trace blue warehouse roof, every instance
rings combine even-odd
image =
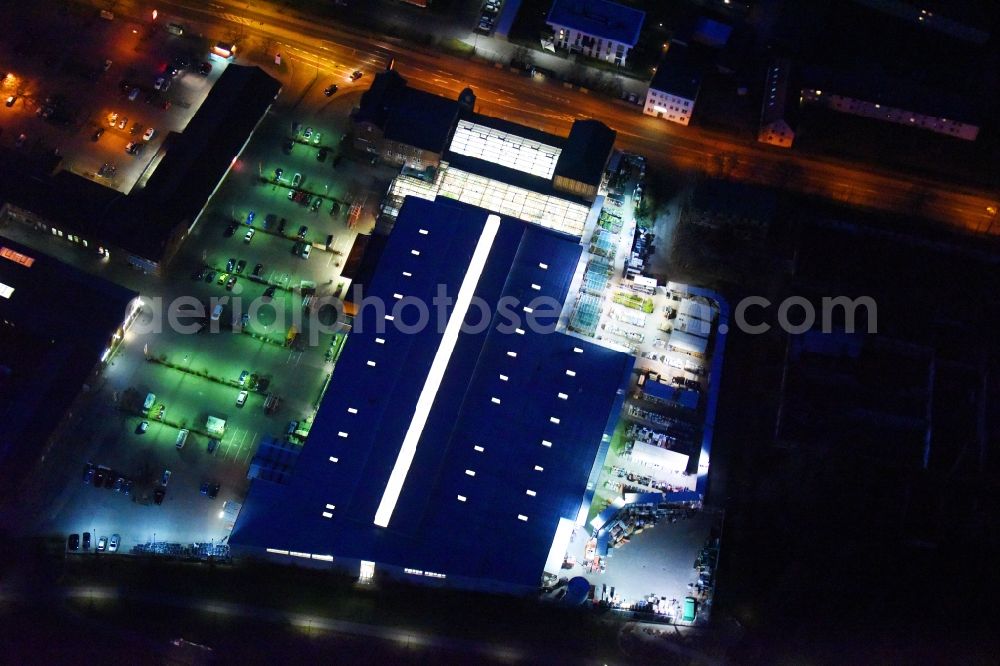
[[[255,480],[230,540],[232,544],[325,555],[348,562],[364,560],[444,575],[465,585],[505,589],[536,588],[560,519],[577,519],[599,451],[605,451],[632,367],[633,358],[550,330],[578,264],[581,249],[575,238],[509,218],[489,221],[490,212],[443,198],[435,202],[407,198],[365,296],[377,296],[392,307],[396,294],[430,302],[440,284],[449,296],[473,293],[495,313],[486,325],[459,333],[452,348],[432,308],[429,326],[411,332],[399,328],[416,323],[416,307],[407,305],[383,331],[384,315],[368,305],[359,314],[288,486]],[[404,479],[385,528],[375,521],[391,478]],[[549,332],[534,330],[524,319],[515,330],[510,315],[526,318],[525,305],[549,327]],[[397,461],[413,433],[419,433],[409,468]],[[464,320],[472,328],[482,319],[475,305]],[[422,430],[413,428],[424,403],[429,405]],[[426,402],[434,376],[441,380]],[[541,296],[550,300],[551,306],[531,302]],[[394,467],[405,471],[405,476],[393,477]]]
[[[554,0],[548,16],[547,22],[551,24],[571,28],[595,37],[612,40],[633,46],[637,43],[645,16],[645,12],[607,0]]]

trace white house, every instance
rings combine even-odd
[[[645,16],[644,12],[607,0],[554,0],[546,22],[553,31],[554,46],[619,65],[624,64],[630,51],[637,44]]]
[[[688,61],[687,47],[674,42],[663,57],[649,86],[643,113],[684,125],[689,124],[694,109],[701,83],[701,71]]]
[[[787,94],[791,65],[790,61],[786,59],[777,59],[770,64],[766,75],[758,137],[758,141],[781,147],[790,148],[795,138],[795,133],[789,121],[787,103]]]

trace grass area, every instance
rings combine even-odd
[[[625,292],[619,291],[614,294],[613,299],[615,303],[623,305],[629,308],[639,310],[647,314],[651,314],[654,310],[654,304],[651,298]]]
[[[460,57],[472,57],[475,53],[475,47],[460,40],[455,38],[448,38],[438,42],[438,48],[447,53],[453,55]]]

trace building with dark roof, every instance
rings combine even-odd
[[[108,256],[122,256],[130,263],[144,270],[154,271],[168,263],[196,221],[207,202],[241,152],[280,91],[280,83],[258,68],[229,64],[183,132],[169,134],[156,156],[151,159],[150,172],[126,195],[78,175],[59,170],[58,158],[46,165],[26,165],[22,159],[0,159],[0,218],[24,223],[45,234],[65,239],[89,251]]]
[[[800,97],[802,103],[822,106],[837,112],[919,128],[970,141],[976,141],[982,119],[979,107],[980,101],[958,93],[927,87],[907,79],[870,71],[866,68],[847,69],[807,65],[803,65],[798,68],[797,77],[801,84]]]
[[[585,519],[633,367],[633,357],[553,331],[580,257],[579,239],[444,198],[431,202],[410,197],[403,206],[365,295],[386,305],[362,304],[306,443],[287,484],[255,479],[229,541],[237,553],[260,553],[346,568],[366,579],[377,573],[469,588],[521,593],[538,589],[544,571],[558,573],[574,525]],[[434,305],[423,322],[418,303],[430,304],[441,288],[452,304],[443,312]]]
[[[700,67],[691,60],[688,47],[678,42],[671,44],[663,56],[649,85],[643,112],[648,115],[685,125],[689,124],[701,85],[702,75]]]
[[[777,58],[768,65],[763,94],[761,115],[758,133],[758,141],[785,148],[790,148],[794,140],[795,132],[790,116],[793,111],[788,102],[788,92],[790,88],[791,64],[790,60],[783,58]]]
[[[630,51],[638,42],[645,15],[642,11],[607,0],[554,0],[546,21],[554,33],[554,42],[557,47],[620,65],[625,63]]]
[[[616,133],[598,120],[576,120],[573,124],[565,145],[556,164],[552,182],[557,189],[593,201],[602,182],[615,143]]]
[[[24,467],[37,458],[47,442],[58,432],[78,395],[92,381],[138,311],[138,294],[100,278],[89,275],[29,248],[0,237],[0,475],[3,479],[0,489],[10,489],[8,481],[23,475]]]
[[[392,69],[376,75],[371,87],[362,96],[359,107],[352,115],[355,136],[354,143],[358,149],[377,154],[387,163],[421,169],[438,165],[455,129],[461,107],[460,102],[409,87],[405,79]]]

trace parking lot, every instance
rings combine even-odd
[[[341,138],[348,128],[348,113],[371,78],[352,83],[340,71],[322,71],[289,55],[278,74],[286,88],[208,205],[196,227],[163,275],[145,274],[80,252],[73,245],[16,227],[5,227],[2,232],[63,260],[140,291],[144,309],[97,384],[87,392],[66,436],[49,451],[24,502],[35,532],[47,534],[91,533],[95,545],[99,536],[121,535],[121,553],[148,541],[219,542],[226,539],[233,515],[222,515],[225,502],[241,502],[248,488],[247,469],[263,438],[285,438],[290,421],[297,421],[299,433],[307,432],[343,339],[324,326],[311,345],[309,320],[295,321],[303,310],[303,288],[328,296],[341,290],[340,267],[358,232],[371,232],[379,201],[394,173],[340,149]],[[147,79],[151,90],[161,64],[168,67],[179,52],[195,65],[209,60],[206,43],[158,33],[144,36],[140,26],[92,20],[85,28],[95,33],[71,46],[76,58],[102,66],[105,56],[114,62],[96,85],[81,78],[81,88],[93,87],[92,95],[82,96],[72,125],[51,124],[28,112],[35,94],[5,110],[3,141],[9,138],[6,125],[14,118],[39,138],[29,148],[38,151],[54,144],[79,147],[68,156],[71,168],[91,169],[113,158],[119,166],[115,186],[122,189],[142,171],[125,168],[133,158],[123,151],[130,134],[109,127],[96,143],[90,140],[91,122],[115,110],[142,124],[158,123],[153,145],[166,129],[182,129],[226,63],[215,60],[207,77],[192,70],[177,75],[166,94],[175,101],[167,111],[119,96],[120,79]],[[223,304],[220,316],[200,333],[172,330],[164,314],[167,305],[184,296],[208,305],[213,297]],[[22,74],[32,87],[61,86],[73,77],[58,68],[49,73],[44,55]],[[88,462],[123,484],[106,488],[83,482]],[[211,437],[206,429],[209,416],[226,420],[224,434]],[[300,338],[289,347],[289,327],[294,323]],[[264,409],[268,394],[281,399],[271,411]],[[181,449],[176,446],[181,428],[190,431]],[[119,40],[111,52],[98,35]],[[307,205],[289,199],[289,192],[311,199]],[[324,88],[338,80],[340,89],[326,96]],[[240,316],[253,302],[252,315],[244,325]],[[156,395],[149,411],[142,405],[149,393]],[[219,484],[215,499],[201,490]],[[150,159],[155,145],[133,162]],[[244,405],[237,405],[241,390],[248,390]]]
[[[28,153],[46,154],[57,151],[63,156],[63,168],[127,193],[140,178],[168,133],[185,127],[226,65],[226,61],[209,56],[205,40],[187,35],[177,36],[153,26],[121,20],[106,21],[93,14],[55,13],[42,6],[7,5],[0,13],[5,26],[25,24],[26,30],[0,44],[3,74],[2,92],[7,104],[0,113],[1,141],[9,142]],[[141,146],[133,155],[125,152],[129,142]],[[46,11],[44,18],[29,16],[32,12]],[[102,169],[107,163],[116,169]]]

